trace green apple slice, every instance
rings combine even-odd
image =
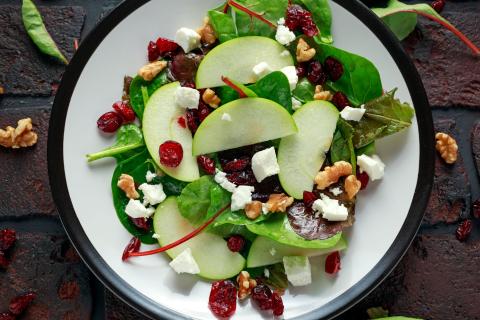
[[[273,71],[277,71],[287,66],[293,66],[293,59],[289,52],[280,44],[276,41],[269,38],[256,36],[248,36],[233,39],[217,46],[206,55],[199,66],[196,76],[196,86],[198,89],[216,87],[225,85],[221,78],[224,76],[244,84],[256,82],[257,79],[253,71],[253,67],[262,62],[266,62]]]
[[[220,236],[204,232],[201,233],[184,243],[166,252],[173,260],[175,258],[186,249],[190,248],[193,256],[200,269],[199,275],[205,278],[214,280],[221,279],[228,279],[238,274],[245,267],[245,260],[239,253],[235,253],[229,250],[227,246],[227,242]],[[159,237],[158,239],[160,246],[165,246],[183,237],[193,231],[194,227],[184,218],[180,214],[175,197],[169,197],[157,207],[153,220],[154,231]]]
[[[297,199],[303,199],[303,191],[311,191],[314,184],[314,178],[325,160],[325,153],[329,150],[336,127],[339,116],[339,112],[335,106],[329,102],[325,101],[312,101],[303,106],[293,114],[298,130],[297,134],[286,137],[281,140],[278,151],[278,161],[280,168],[279,178],[282,186],[289,195]]]
[[[149,99],[144,111],[142,124],[142,128],[145,142],[151,156],[157,165],[168,175],[178,180],[190,182],[199,178],[199,170],[196,157],[192,156],[192,137],[189,129],[181,127],[178,123],[178,118],[183,115],[184,110],[176,106],[175,101],[175,92],[180,85],[177,81],[163,86],[153,93]],[[172,140],[181,144],[183,149],[183,158],[179,166],[174,168],[164,166],[160,163],[159,154],[159,145],[168,140]]]
[[[285,108],[273,101],[261,98],[245,98],[230,102],[217,109],[208,116],[201,124],[197,130],[193,140],[193,153],[195,156],[254,144],[284,137],[296,133],[297,129],[295,122],[292,117]]]
[[[275,264],[283,261],[283,256],[315,256],[324,255],[332,252],[346,249],[347,243],[342,236],[335,246],[325,249],[309,249],[291,246],[283,244],[266,237],[258,236],[253,242],[248,255],[247,262],[247,267],[251,268]]]

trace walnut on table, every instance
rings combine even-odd
[[[140,196],[135,187],[135,183],[133,177],[127,174],[121,174],[118,181],[117,185],[121,190],[125,192],[126,196],[130,199],[138,199]]]
[[[445,161],[446,163],[451,164],[455,163],[457,159],[458,153],[458,146],[455,139],[449,135],[445,133],[440,132],[435,135],[436,141],[436,148],[440,155]]]
[[[317,185],[317,189],[322,190],[337,182],[341,178],[339,177],[348,176],[352,174],[352,168],[351,164],[345,161],[338,161],[333,164],[333,166],[328,166],[322,171],[317,174],[315,178],[315,182]]]
[[[16,129],[8,125],[5,130],[0,129],[0,145],[7,148],[15,148],[28,147],[32,146],[37,143],[38,138],[37,134],[33,131],[33,127],[32,123],[31,118],[26,118],[18,121]]]

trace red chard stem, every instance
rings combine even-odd
[[[240,88],[236,85],[227,77],[222,76],[222,80],[223,82],[234,90],[239,94],[239,98],[244,98],[248,97],[246,93]]]

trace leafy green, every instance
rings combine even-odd
[[[331,33],[332,19],[332,14],[330,6],[328,0],[300,0],[304,7],[312,13],[312,17],[320,32],[320,33],[316,38],[320,39],[321,42],[329,44],[333,43],[333,38]]]
[[[296,88],[294,89],[292,93],[294,98],[295,98],[301,102],[304,103],[315,100],[313,99],[314,95],[315,87],[307,78],[302,78],[297,84]]]
[[[144,109],[146,104],[145,99],[148,100],[148,97],[152,95],[157,89],[169,82],[166,69],[159,74],[151,81],[146,81],[138,75],[132,80],[130,87],[130,102],[134,111],[137,115],[140,120],[142,120],[143,116]],[[145,93],[149,94],[145,97]]]
[[[330,151],[330,158],[332,163],[339,161],[346,161],[352,163],[353,172],[355,175],[356,165],[356,156],[352,141],[354,130],[352,126],[346,121],[341,118],[340,117],[337,123],[337,127],[333,138],[332,145]]]
[[[88,163],[102,158],[109,157],[114,157],[118,159],[127,158],[131,155],[132,151],[144,146],[143,136],[140,128],[133,124],[128,124],[121,127],[118,131],[116,137],[116,143],[113,145],[99,152],[87,155]]]
[[[68,64],[68,61],[62,53],[46,29],[41,15],[34,3],[30,0],[23,0],[22,9],[22,18],[24,26],[28,34],[32,40],[41,52],[57,59],[65,64]]]
[[[215,32],[220,43],[222,43],[232,39],[238,37],[237,34],[235,24],[232,16],[216,10],[209,10],[208,13],[209,21],[215,31]]]
[[[207,212],[209,209],[211,201],[211,189],[217,185],[211,176],[203,176],[198,179],[188,184],[183,190],[177,200],[179,209],[182,216],[195,226],[199,225],[207,219]]]
[[[249,231],[244,225],[224,224],[216,227],[212,227],[207,230],[209,232],[220,236],[224,238],[227,238],[232,235],[240,235],[246,239],[250,241],[254,241],[257,236],[257,235]]]
[[[163,187],[163,191],[168,195],[166,196],[179,196],[188,183],[186,182],[175,179],[167,175],[162,175],[164,176],[159,176],[155,177],[152,181],[152,184],[159,184],[161,183]]]
[[[321,249],[333,247],[341,238],[341,232],[330,238],[323,240],[306,240],[295,233],[290,226],[287,215],[283,214],[274,214],[268,220],[253,224],[247,225],[247,228],[253,233],[267,237],[281,243],[293,246],[305,248],[314,248]]]
[[[283,263],[276,263],[278,264],[271,265],[267,267],[269,275],[270,276],[263,281],[268,285],[269,285],[276,289],[284,289],[288,288],[288,280],[285,271]]]
[[[375,141],[371,142],[371,143],[360,148],[355,150],[356,155],[359,156],[364,154],[370,156],[376,154],[376,148]]]
[[[353,141],[355,148],[360,148],[369,144],[375,140],[398,132],[410,126],[414,115],[414,109],[407,103],[402,103],[394,97],[396,90],[396,88],[380,97],[365,104],[366,111],[362,119],[354,125],[354,132]]]
[[[291,113],[293,113],[292,104],[292,97],[290,89],[289,81],[285,74],[279,71],[275,71],[265,76],[249,87],[251,89],[260,97],[274,101],[282,105],[285,109]]]
[[[239,99],[239,95],[237,91],[228,86],[222,86],[215,89],[218,97],[220,98],[221,102],[222,105],[235,100]]]

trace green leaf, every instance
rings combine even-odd
[[[364,155],[372,156],[372,155],[376,154],[376,148],[375,141],[374,141],[367,145],[365,145],[365,146],[355,150],[355,152],[357,156]]]
[[[139,127],[133,124],[128,124],[121,127],[118,131],[116,137],[116,143],[110,147],[107,148],[99,152],[87,155],[88,163],[102,158],[109,157],[114,157],[118,159],[121,155],[130,154],[132,150],[135,150],[141,147],[144,147],[144,144],[142,132]]]
[[[267,267],[269,275],[270,276],[263,281],[268,285],[272,286],[275,289],[280,289],[280,290],[288,288],[288,282],[287,275],[286,275],[283,263],[276,263],[278,264],[271,265]]]
[[[246,239],[252,242],[257,236],[257,235],[249,231],[244,225],[224,224],[219,226],[210,228],[206,231],[220,236],[223,238],[227,238],[231,236],[232,235],[240,235]]]
[[[225,104],[232,101],[239,99],[239,95],[237,91],[228,86],[222,86],[217,88],[216,87],[216,92],[221,101],[221,105]]]
[[[217,185],[211,176],[202,176],[202,177],[188,184],[177,199],[179,209],[182,216],[195,226],[199,225],[207,219],[207,213],[209,209],[211,201],[211,189]]]
[[[68,61],[62,53],[46,29],[42,17],[34,3],[30,0],[23,0],[22,9],[22,18],[24,26],[28,34],[32,40],[41,52],[45,54],[53,57],[57,59],[67,65]]]
[[[352,141],[354,130],[352,126],[346,121],[341,118],[340,117],[337,124],[337,128],[334,135],[330,152],[330,158],[332,163],[339,161],[346,161],[351,163],[353,170],[353,174],[355,174],[356,168],[356,156]]]
[[[220,43],[222,43],[235,38],[238,37],[236,30],[235,24],[232,16],[216,10],[209,10],[208,13],[209,21],[215,31],[217,37]]]
[[[148,97],[152,95],[157,89],[169,82],[166,69],[159,74],[151,81],[146,81],[138,75],[133,79],[130,85],[130,102],[134,111],[140,120],[142,120],[146,101],[148,101]]]
[[[304,104],[307,102],[312,101],[314,100],[314,96],[315,86],[306,78],[302,78],[297,84],[296,88],[294,89],[292,93],[294,98],[295,98]]]
[[[301,2],[307,10],[308,10],[312,13],[312,17],[320,32],[320,34],[316,36],[321,42],[329,44],[333,43],[333,38],[331,33],[332,19],[332,14],[330,6],[328,0],[301,0]]]
[[[396,90],[396,88],[384,95],[365,104],[366,111],[362,119],[354,125],[354,131],[353,141],[355,148],[360,148],[369,144],[375,140],[395,133],[407,128],[411,125],[414,114],[414,109],[407,103],[402,103],[394,97]]]
[[[271,100],[278,103],[284,107],[289,113],[293,113],[292,104],[292,97],[289,83],[288,79],[285,74],[279,71],[275,71],[265,76],[249,87],[251,89],[256,93],[259,97]]]
[[[281,243],[293,246],[305,248],[312,248],[323,249],[335,246],[341,238],[341,232],[330,238],[323,240],[307,240],[301,237],[294,232],[291,227],[286,214],[274,214],[268,220],[253,224],[246,225],[248,229],[255,234],[264,236]]]
[[[158,176],[153,179],[151,183],[154,184],[162,184],[164,193],[168,196],[179,196],[184,188],[189,184],[186,182],[175,179],[167,175],[162,175],[164,176]],[[152,163],[153,165],[153,160]]]

